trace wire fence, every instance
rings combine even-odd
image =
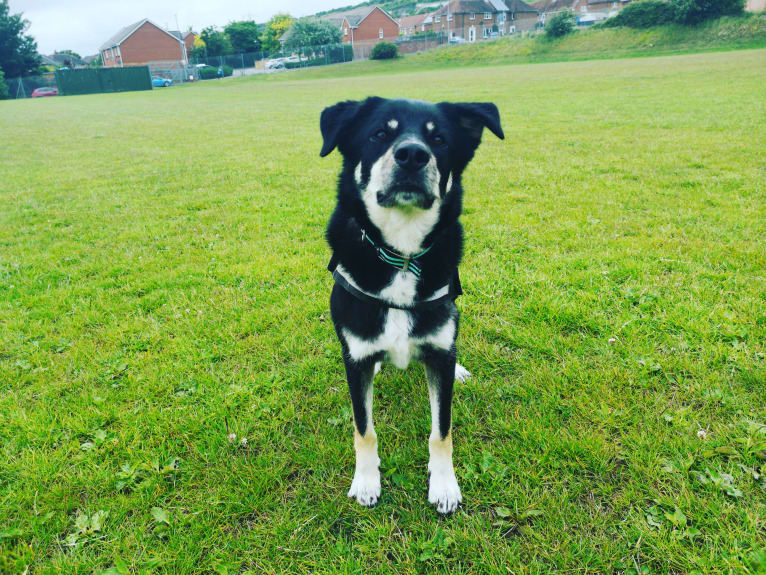
[[[330,65],[369,59],[372,49],[380,40],[297,48],[234,54],[212,57],[191,57],[188,62],[174,61],[152,61],[141,65],[148,65],[156,87],[182,83],[213,79],[223,76],[246,76],[264,73],[275,73],[287,70]],[[43,88],[57,88],[55,73],[45,74],[5,80],[11,99],[45,96],[53,94]],[[410,54],[430,50],[449,43],[445,33],[427,33],[400,37],[391,41],[397,45],[400,54]]]

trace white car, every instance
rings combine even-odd
[[[266,62],[265,67],[265,71],[273,71],[286,69],[284,65],[285,60],[280,58],[281,59],[273,59]]]

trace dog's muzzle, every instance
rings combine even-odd
[[[394,159],[396,164],[392,174],[392,180],[388,188],[377,193],[377,203],[383,207],[416,207],[428,210],[433,204],[435,198],[429,184],[430,175],[427,167],[431,161],[432,157],[428,150],[419,142],[411,140],[407,140],[396,146],[393,152]]]

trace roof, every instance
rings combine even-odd
[[[569,9],[573,9],[577,0],[541,0],[532,4],[539,12],[544,13],[558,12],[559,11]]]
[[[398,22],[401,28],[406,28],[419,25],[423,23],[427,15],[425,14],[418,14],[420,15],[404,16],[399,18]]]
[[[121,29],[104,43],[100,48],[101,51],[117,46],[121,44],[134,33],[145,24],[148,23],[179,41],[182,40],[179,33],[172,33],[159,26],[147,18],[135,23]]]
[[[397,20],[395,19],[387,12],[379,6],[375,5],[371,6],[366,6],[350,11],[332,13],[322,18],[322,20],[328,21],[340,27],[345,19],[351,28],[355,28],[373,12],[378,9],[391,19],[394,23],[398,24]]]
[[[175,36],[178,40],[182,40],[184,39],[184,35],[179,31],[178,31],[172,30],[174,31],[168,31],[171,35]]]
[[[509,12],[514,13],[533,13],[537,14],[539,12],[538,9],[522,0],[505,0],[505,3]]]

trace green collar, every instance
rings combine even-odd
[[[374,247],[380,259],[385,262],[394,267],[405,271],[409,271],[419,278],[421,275],[421,268],[417,260],[428,252],[433,247],[430,246],[418,253],[410,256],[406,256],[397,252],[381,246],[377,246],[371,238],[367,235],[365,230],[361,227],[361,235],[362,241],[367,241]]]

